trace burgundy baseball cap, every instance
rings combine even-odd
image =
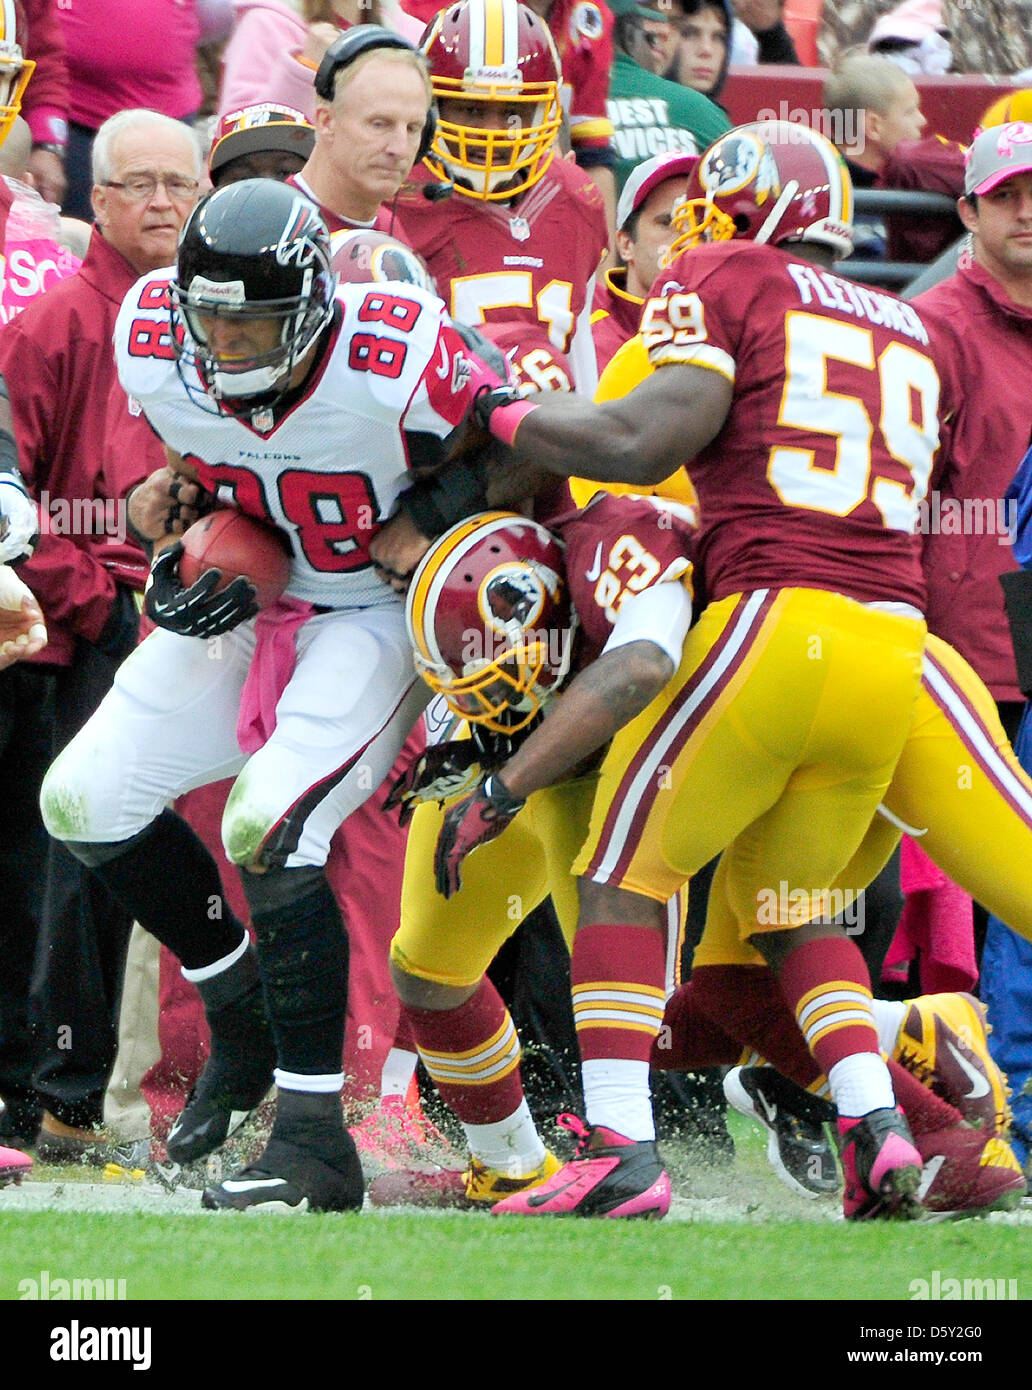
[[[1032,171],[1032,122],[1015,122],[987,128],[976,135],[966,154],[965,195],[984,195],[1013,175]]]
[[[671,178],[683,177],[686,186],[688,177],[698,163],[700,156],[695,154],[668,152],[653,157],[635,166],[622,188],[617,205],[616,225],[621,231],[627,221],[642,204],[655,187]]]
[[[315,130],[302,113],[290,107],[269,103],[253,104],[228,113],[221,118],[209,155],[209,172],[213,174],[228,162],[241,156],[257,152],[280,151],[297,154],[306,162],[314,146]]]

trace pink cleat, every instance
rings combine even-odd
[[[11,1148],[0,1146],[0,1187],[10,1183],[18,1184],[31,1170],[33,1166],[33,1159],[27,1154]]]
[[[556,1215],[661,1218],[669,1209],[672,1189],[654,1141],[635,1142],[603,1126],[587,1127],[574,1115],[561,1115],[558,1123],[579,1136],[578,1153],[544,1183],[494,1204],[491,1214]]]
[[[922,1214],[918,1194],[922,1178],[922,1160],[902,1111],[897,1108],[882,1108],[859,1118],[839,1117],[838,1124],[845,1184],[844,1213],[847,1220],[883,1219],[915,1219]]]

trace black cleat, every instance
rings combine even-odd
[[[364,1194],[362,1170],[354,1144],[348,1139],[342,1168],[327,1162],[314,1151],[282,1139],[271,1137],[263,1153],[254,1163],[216,1186],[204,1189],[201,1205],[207,1209],[264,1212],[348,1211],[361,1209]]]
[[[211,1014],[208,1019],[211,1036],[211,1053],[198,1082],[190,1093],[186,1105],[172,1127],[165,1145],[170,1160],[181,1165],[195,1162],[218,1149],[261,1103],[272,1085],[275,1053],[259,987],[255,986],[240,998]]]
[[[724,1077],[724,1090],[727,1100],[736,1110],[758,1122],[768,1133],[767,1157],[779,1178],[796,1193],[809,1199],[836,1194],[841,1188],[834,1147],[827,1127],[836,1117],[834,1106],[806,1092],[771,1067],[735,1067]]]

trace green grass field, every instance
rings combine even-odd
[[[481,1213],[364,1212],[360,1214],[246,1217],[200,1211],[195,1194],[179,1192],[171,1199],[151,1185],[98,1185],[96,1173],[39,1169],[31,1182],[0,1192],[0,1300],[20,1300],[41,1279],[123,1279],[130,1300],[664,1300],[909,1300],[912,1281],[923,1279],[1015,1280],[1018,1298],[1032,1297],[1032,1213],[1021,1212],[961,1223],[848,1226],[835,1218],[835,1204],[805,1202],[784,1190],[768,1170],[758,1130],[733,1116],[738,1155],[730,1168],[701,1170],[673,1145],[666,1148],[677,1195],[670,1218],[660,1223],[501,1220]]]

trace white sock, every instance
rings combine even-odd
[[[481,1125],[463,1124],[470,1151],[485,1166],[513,1177],[527,1176],[543,1165],[546,1149],[537,1131],[526,1101],[522,1100],[517,1110],[501,1121]]]
[[[405,1097],[415,1072],[418,1059],[418,1053],[392,1047],[389,1051],[382,1068],[380,1088],[380,1100],[396,1096]]]
[[[245,932],[242,940],[236,948],[225,956],[206,966],[189,970],[181,967],[181,972],[184,978],[193,983],[202,982],[224,972],[242,958],[249,946],[249,935]]]
[[[883,1000],[875,998],[870,1002],[874,1016],[881,1050],[890,1057],[895,1049],[898,1036],[906,1015],[909,1005],[898,1001]]]
[[[830,1069],[828,1076],[832,1098],[841,1117],[860,1117],[876,1109],[895,1108],[896,1102],[888,1069],[880,1055],[873,1053],[856,1053],[844,1058]]]
[[[340,1092],[344,1083],[344,1072],[320,1075],[295,1074],[277,1067],[274,1071],[274,1076],[277,1087],[284,1090],[314,1093],[329,1093]]]
[[[606,1058],[589,1060],[582,1063],[582,1077],[587,1121],[591,1126],[602,1125],[634,1141],[647,1141],[656,1139],[650,1089],[650,1067],[648,1062]]]

